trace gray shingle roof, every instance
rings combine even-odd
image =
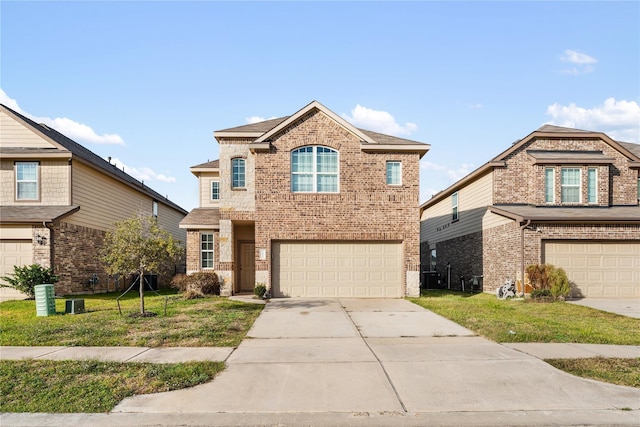
[[[584,130],[572,128],[563,127],[549,124],[545,124],[536,130],[536,132],[559,133],[593,133],[593,131]]]
[[[215,169],[219,168],[219,159],[215,160],[200,164],[190,167],[192,168],[211,168]]]
[[[173,202],[142,183],[123,171],[86,148],[55,130],[43,124],[39,124],[7,107],[1,103],[0,105],[4,108],[19,118],[26,124],[49,138],[68,150],[75,156],[90,164],[96,168],[117,179],[124,182],[130,186],[156,200],[185,214],[188,212]]]
[[[216,228],[219,227],[220,213],[218,208],[194,208],[180,223],[180,228],[188,228],[206,226],[212,226]]]
[[[35,205],[31,206],[0,206],[0,223],[8,224],[15,223],[41,223],[45,222],[49,223],[73,213],[80,209],[80,206],[38,206]]]
[[[626,142],[617,141],[618,143],[638,157],[640,157],[640,144],[638,144]]]
[[[495,205],[488,208],[498,214],[520,220],[530,220],[538,222],[550,222],[613,223],[628,222],[640,223],[640,206],[634,206],[592,207],[542,207],[527,205]]]

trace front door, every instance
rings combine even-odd
[[[239,292],[253,292],[255,284],[255,242],[239,242],[239,253],[240,257],[238,270],[239,276]]]

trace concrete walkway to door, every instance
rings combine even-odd
[[[471,331],[405,300],[364,300],[279,299],[269,302],[249,333],[250,339],[245,339],[227,360],[227,369],[212,382],[189,389],[128,398],[114,409],[115,413],[335,413],[393,413],[398,414],[530,411],[554,412],[574,416],[582,411],[601,411],[621,417],[620,423],[637,419],[640,408],[640,389],[612,385],[575,377],[560,371],[532,356],[473,335]],[[629,407],[632,411],[611,411]]]

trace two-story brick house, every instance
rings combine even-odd
[[[551,263],[566,270],[569,278],[575,285],[575,296],[600,297],[640,297],[640,190],[639,185],[640,145],[615,141],[603,133],[545,125],[516,143],[484,165],[421,205],[421,255],[424,270],[436,270],[445,278],[450,277],[450,287],[459,288],[461,275],[468,281],[473,275],[483,276],[484,291],[492,291],[507,279],[520,280],[527,265],[535,263]]]
[[[430,145],[358,129],[319,103],[314,101],[290,116],[213,132],[220,149],[220,159],[190,168],[199,179],[201,202],[180,224],[187,230],[187,272],[214,270],[224,282],[222,293],[228,294],[252,291],[256,283],[264,283],[275,297],[397,297],[419,294],[419,160],[429,149]]]
[[[60,133],[42,124],[38,124],[5,106],[0,104],[0,258],[0,277],[12,273],[14,265],[26,265],[34,263],[52,268],[61,279],[55,286],[56,293],[61,295],[94,291],[115,290],[116,284],[104,271],[99,255],[105,232],[113,227],[113,223],[141,212],[156,217],[160,226],[171,233],[177,239],[185,243],[186,233],[178,227],[186,214],[185,210],[107,161]],[[0,288],[0,300],[25,297],[21,293],[9,288]]]

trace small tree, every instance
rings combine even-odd
[[[110,274],[125,273],[137,275],[139,279],[140,313],[145,315],[144,296],[144,274],[160,270],[164,266],[175,262],[181,257],[183,250],[178,241],[166,231],[160,228],[154,218],[141,215],[136,215],[128,219],[116,222],[114,230],[106,233],[102,256],[106,271]]]
[[[59,281],[59,277],[53,274],[53,270],[37,264],[31,264],[33,265],[18,266],[14,266],[14,273],[0,278],[9,284],[4,284],[0,283],[0,287],[11,287],[26,294],[30,298],[34,298],[35,294],[34,286],[44,284],[54,284]]]

